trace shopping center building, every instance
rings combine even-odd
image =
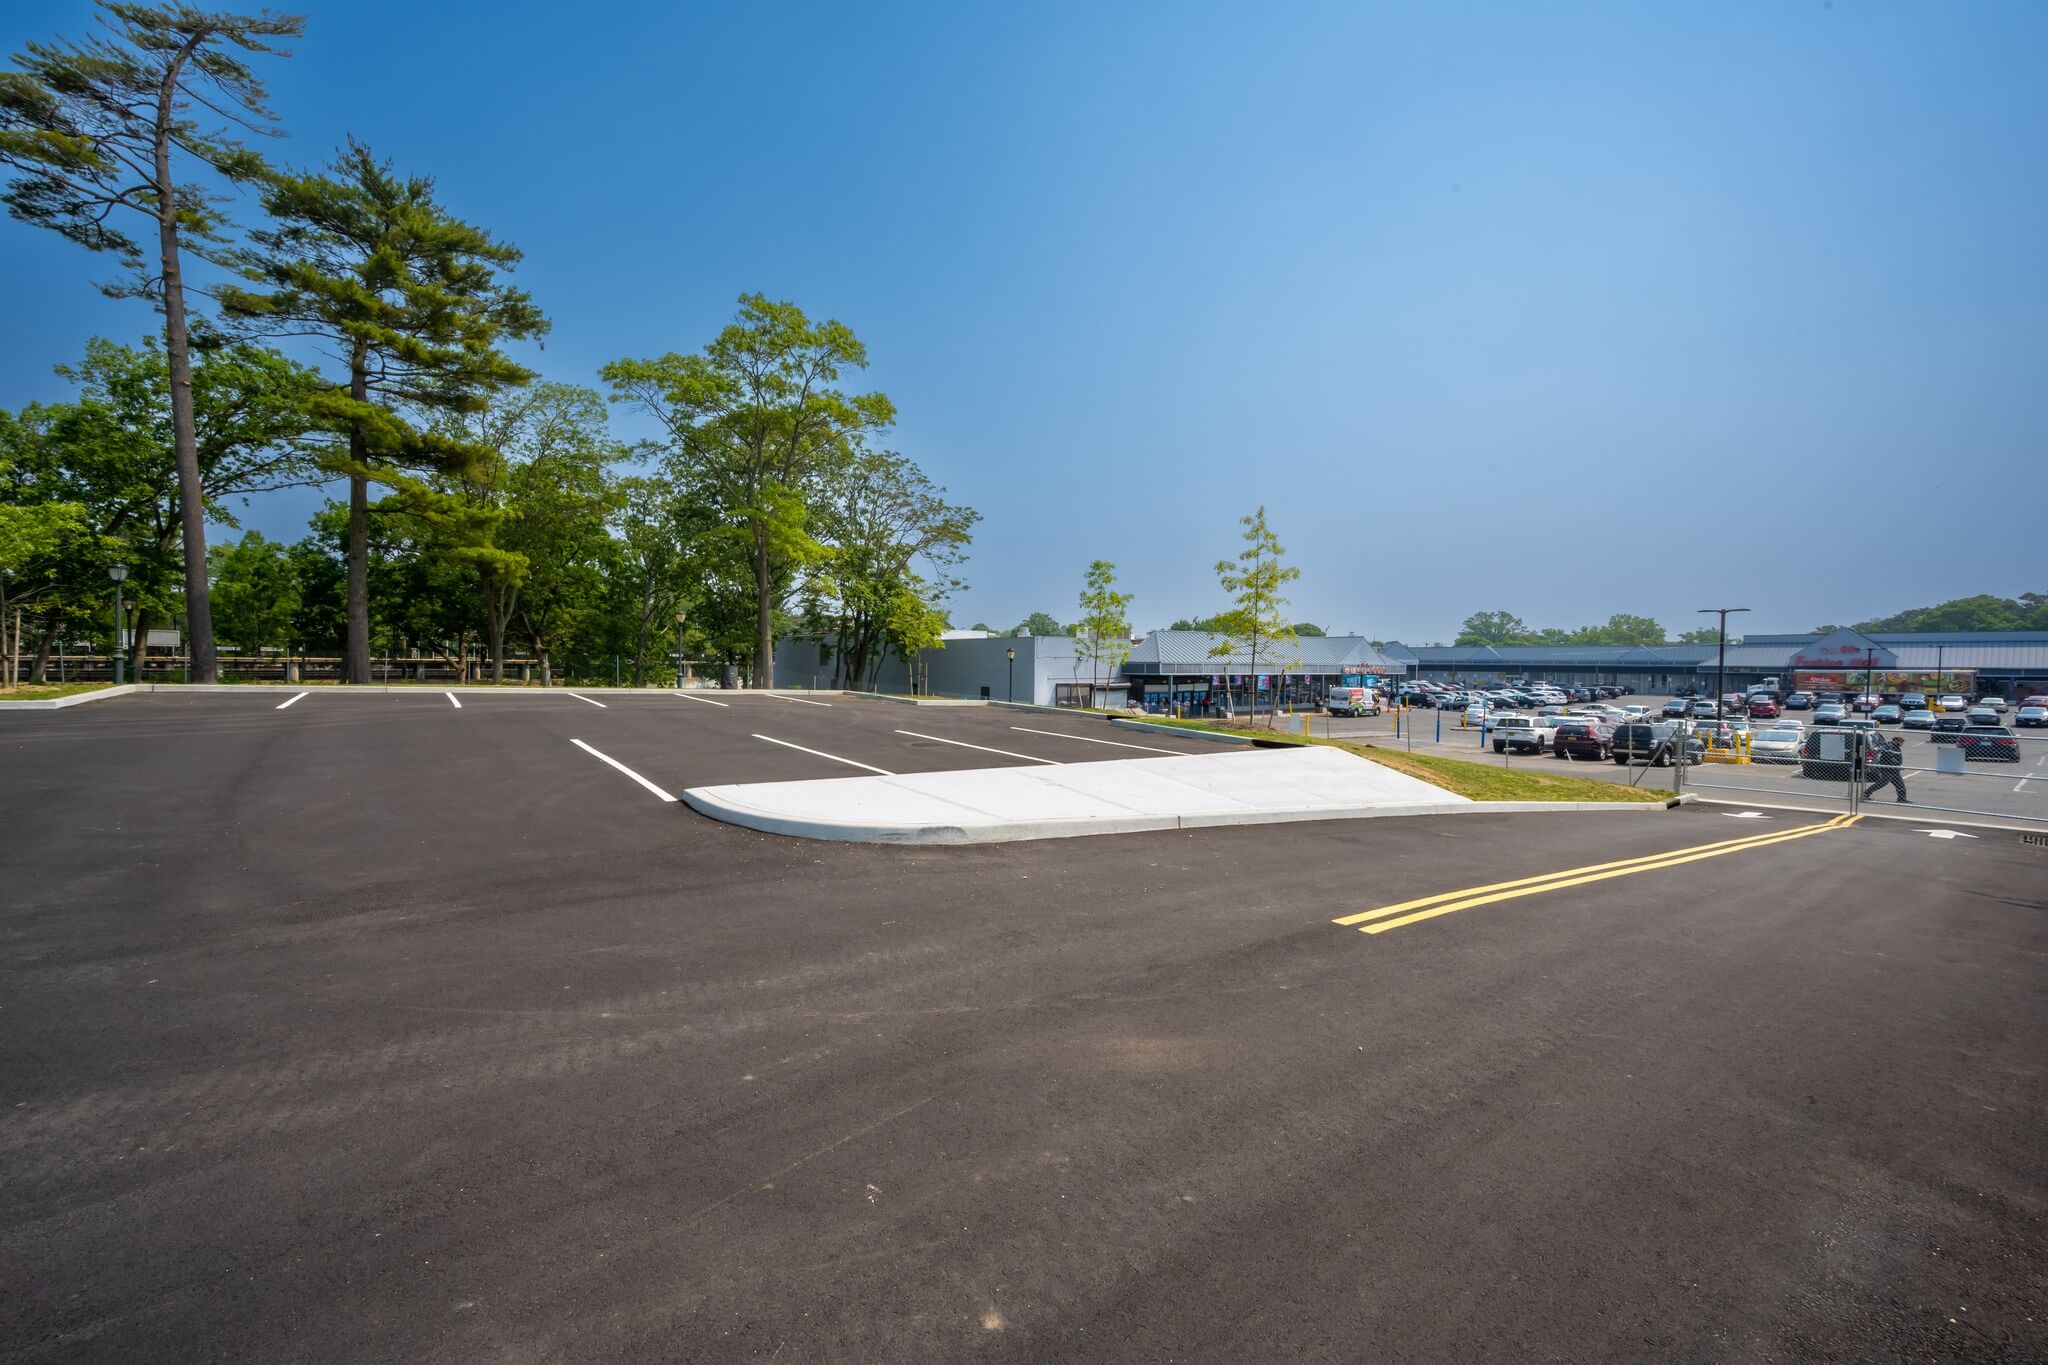
[[[1620,683],[1648,693],[1670,693],[1689,688],[1712,692],[1721,677],[1731,691],[1774,678],[1787,690],[1961,693],[1972,696],[2048,694],[2048,632],[1867,633],[1844,629],[1824,634],[1747,635],[1726,646],[1725,659],[1717,645],[1599,646],[1493,646],[1409,647],[1390,642],[1383,651],[1424,679],[1480,683],[1516,678],[1588,685]]]

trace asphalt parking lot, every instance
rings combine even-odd
[[[1970,761],[1962,774],[1936,772],[1938,748],[1925,733],[1886,726],[1883,733],[1904,739],[1905,778],[1920,815],[1978,820],[2048,831],[2048,731],[2015,730],[2022,760],[2017,764]],[[1765,802],[1829,811],[1846,808],[1847,783],[1804,778],[1796,764],[1706,764],[1685,774],[1686,789],[1710,800]],[[1415,734],[1400,736],[1400,746],[1466,760],[1539,765],[1539,771],[1566,770],[1568,761],[1550,754],[1502,757],[1483,745],[1479,729],[1460,727],[1460,713],[1417,710],[1408,713]],[[1392,714],[1351,719],[1314,716],[1313,733],[1383,744],[1395,743],[1395,721]],[[1674,776],[1667,768],[1644,772],[1604,762],[1569,762],[1572,775],[1670,788]],[[1623,697],[1622,702],[1647,704],[1654,713],[1668,697]],[[1811,727],[1810,714],[1794,711],[1783,719]],[[1753,729],[1769,729],[1773,721],[1754,721]],[[1889,808],[1890,792],[1882,800]]]
[[[1996,831],[1938,839],[1904,824],[1724,810],[1352,821],[940,849],[805,843],[718,825],[658,795],[705,783],[1214,751],[1212,744],[1037,713],[747,697],[383,694],[313,693],[280,711],[285,694],[133,698],[0,718],[0,1190],[0,1360],[23,1361],[1877,1360],[2035,1361],[2048,1356],[2048,849]]]

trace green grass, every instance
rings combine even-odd
[[[0,686],[0,701],[30,701],[55,699],[103,690],[112,685],[104,682],[85,682],[81,683],[59,683],[25,684],[10,688]]]
[[[1146,717],[1145,723],[1185,729],[1200,729],[1293,746],[1309,744],[1339,748],[1473,800],[1531,802],[1664,802],[1670,799],[1669,791],[1635,787],[1599,780],[1421,754],[1356,742],[1308,737],[1286,731],[1215,725],[1199,721]]]

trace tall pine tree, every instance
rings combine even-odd
[[[250,180],[263,172],[263,161],[239,140],[239,133],[270,134],[273,121],[262,85],[240,54],[283,55],[275,40],[299,37],[304,20],[288,15],[241,16],[182,6],[101,2],[106,33],[81,43],[32,44],[0,78],[0,164],[11,173],[5,199],[14,216],[120,260],[127,279],[106,287],[111,295],[149,297],[163,312],[180,505],[187,643],[194,681],[215,682],[217,667],[209,601],[203,495],[194,416],[184,255],[213,258],[226,243],[218,195],[178,177],[182,163],[198,163],[230,183]],[[132,213],[148,219],[156,240],[152,250],[123,229]],[[223,125],[203,129],[201,118]]]
[[[349,481],[344,681],[370,682],[368,584],[369,484],[405,487],[411,470],[457,473],[478,457],[472,444],[414,419],[482,410],[494,392],[529,382],[533,376],[498,349],[507,340],[542,336],[549,325],[528,296],[499,279],[522,259],[519,251],[449,213],[435,198],[432,179],[398,177],[366,147],[350,139],[326,175],[274,176],[262,199],[276,226],[251,234],[258,246],[245,262],[246,275],[269,290],[223,289],[226,313],[267,334],[320,337],[337,349],[347,368],[347,380],[316,400],[317,411],[347,440],[334,465]]]

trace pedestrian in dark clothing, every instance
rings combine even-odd
[[[1895,737],[1888,740],[1878,738],[1870,762],[1874,771],[1863,797],[1868,800],[1879,790],[1889,785],[1895,789],[1897,803],[1910,803],[1902,773],[1902,741]]]

